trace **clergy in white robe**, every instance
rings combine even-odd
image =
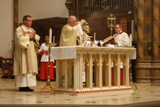
[[[38,72],[37,55],[35,49],[34,42],[40,41],[39,40],[40,38],[30,26],[32,25],[32,19],[30,15],[27,15],[23,17],[23,25],[20,26],[16,29],[15,34],[15,39],[14,37],[15,43],[14,60],[14,67],[15,83],[16,87],[19,87],[19,91],[25,91],[29,92],[34,90],[29,88],[31,86],[36,86],[36,75]]]
[[[83,42],[83,38],[85,34],[82,30],[82,24],[86,23],[85,22],[85,20],[81,20],[80,23],[78,23],[75,16],[69,16],[68,21],[68,22],[62,29],[61,35],[60,38],[60,46],[76,46],[76,41],[78,36],[79,40],[78,38],[78,43],[80,46]]]
[[[122,29],[121,25],[117,24],[116,24],[115,28],[116,34],[113,35],[114,39],[114,43],[118,46],[129,46],[129,41],[130,43],[129,38],[129,37],[127,33],[123,32]]]
[[[120,46],[124,47],[129,46],[129,41],[130,43],[128,34],[122,31],[122,28],[120,24],[116,24],[115,27],[116,34],[113,35],[114,39],[114,44],[118,46],[118,47],[122,47]],[[123,74],[123,62],[121,62],[120,65],[120,85],[123,85],[123,77],[124,79]],[[112,84],[114,84],[114,75],[113,77],[114,74],[114,70],[112,66]]]
[[[77,38],[78,42],[78,45],[84,45],[84,41],[88,38],[86,37],[90,37],[83,31],[82,27],[86,22],[86,20],[82,19],[82,20],[78,22],[77,26],[78,28],[77,27],[77,32],[78,40]]]

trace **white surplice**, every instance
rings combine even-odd
[[[120,34],[117,33],[112,36],[118,41],[118,46],[129,46],[129,41],[130,43],[129,38],[129,37],[127,33],[123,32],[119,33]]]
[[[47,47],[46,43],[42,43],[40,47],[39,52],[41,52],[43,50],[48,51],[48,45]],[[41,58],[41,62],[48,62],[48,55],[44,54],[43,54]],[[54,62],[54,59],[53,61],[51,57],[50,62]],[[54,48],[53,46],[52,48]]]
[[[112,36],[117,40],[118,43],[116,44],[119,46],[126,47],[124,46],[129,46],[129,41],[130,43],[129,38],[129,37],[127,33],[123,32],[119,33],[117,33]],[[120,63],[120,68],[123,68],[123,62]]]

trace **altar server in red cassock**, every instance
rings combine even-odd
[[[42,56],[41,59],[41,63],[40,76],[40,80],[47,80],[48,74],[48,54],[49,40],[49,36],[45,36],[45,43],[42,43],[40,47],[39,52]],[[54,60],[50,59],[50,80],[54,80]]]

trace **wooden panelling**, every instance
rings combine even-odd
[[[66,18],[58,17],[55,17],[51,18],[44,18],[46,19],[33,20],[33,24],[32,26],[36,31],[37,34],[41,37],[40,42],[41,45],[45,40],[44,37],[47,35],[49,35],[49,30],[51,27],[52,31],[52,36],[55,36],[55,42],[59,42],[59,40],[62,28],[67,22],[67,19]]]
[[[101,11],[88,13],[84,13],[78,14],[78,20],[82,19],[86,19],[90,27],[90,31],[91,31],[89,35],[93,35],[94,32],[96,32],[97,36],[96,35],[97,39],[96,37],[97,40],[103,39],[109,36],[110,36],[110,29],[107,25],[107,18],[111,13],[117,18],[116,23],[118,23],[122,24],[122,25],[124,29],[124,31],[125,31],[129,34],[131,34],[131,20],[133,20],[133,8],[124,8],[126,9],[111,10]],[[115,33],[114,29],[113,32],[114,33]]]
[[[55,36],[55,42],[58,43],[60,38],[61,31],[63,26],[67,23],[67,19],[66,18],[58,17],[54,17],[52,18],[48,18],[36,20],[33,20],[33,22],[32,26],[35,30],[37,34],[41,37],[39,42],[40,44],[40,45],[45,42],[45,36],[48,35],[49,35],[49,30],[51,27],[52,31],[52,36]],[[41,55],[39,54],[37,54],[38,62],[38,67],[40,67],[40,63]]]

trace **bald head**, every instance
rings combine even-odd
[[[71,26],[75,26],[77,24],[77,20],[75,16],[72,15],[68,17],[68,24]]]

